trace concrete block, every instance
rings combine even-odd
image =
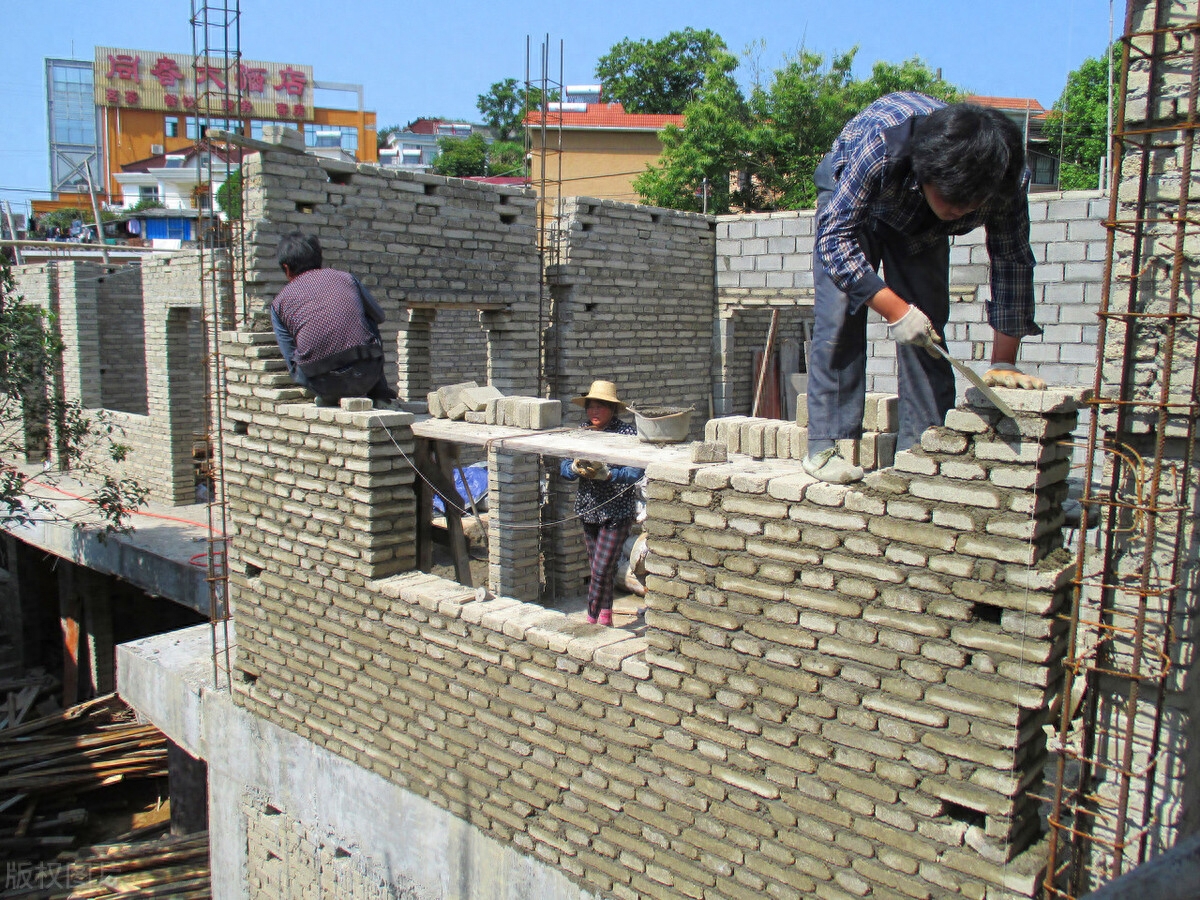
[[[698,464],[727,462],[728,455],[726,446],[722,443],[707,440],[702,442],[693,442],[690,447],[691,462]]]
[[[434,418],[445,418],[446,414],[439,395],[438,391],[434,391],[427,394],[427,403],[430,416]]]
[[[498,424],[498,411],[499,397],[486,402],[484,413],[484,424],[490,425],[494,425]]]
[[[480,387],[476,382],[471,381],[440,387],[436,392],[441,402],[442,408],[448,411],[453,407],[462,402],[462,395],[465,390]]]
[[[480,412],[485,410],[488,401],[502,396],[501,392],[492,385],[485,385],[474,388],[468,388],[462,391],[462,402],[466,404],[470,411]]]
[[[562,427],[562,406],[561,401],[545,399],[532,399],[528,405],[530,417],[530,429],[541,430]]]

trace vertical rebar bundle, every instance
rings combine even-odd
[[[1127,12],[1117,122],[1096,372],[1085,467],[1084,514],[1098,516],[1100,533],[1093,547],[1081,535],[1077,552],[1058,727],[1044,890],[1047,897],[1076,898],[1131,869],[1174,842],[1182,800],[1182,756],[1196,732],[1185,707],[1170,702],[1183,690],[1188,635],[1180,631],[1198,601],[1195,567],[1195,454],[1200,317],[1191,303],[1200,215],[1192,190],[1200,58],[1200,19],[1195,2],[1171,5],[1163,0],[1131,0]],[[1105,474],[1098,484],[1091,475],[1100,468]]]

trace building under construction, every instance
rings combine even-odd
[[[243,220],[232,247],[211,246],[119,270],[60,261],[18,271],[22,293],[55,309],[67,349],[53,386],[114,417],[134,449],[124,470],[151,487],[155,520],[103,545],[75,528],[12,529],[5,600],[16,615],[46,601],[22,590],[41,552],[203,612],[211,622],[117,647],[117,690],[182,749],[206,765],[214,897],[1084,898],[1196,897],[1198,697],[1194,682],[1197,322],[1191,296],[1198,215],[1190,196],[1200,68],[1198,4],[1130,0],[1117,111],[1112,191],[1036,195],[1030,202],[1041,337],[1025,340],[1022,360],[1052,384],[1047,391],[1001,391],[1011,417],[973,390],[911,450],[895,452],[891,342],[874,341],[864,439],[844,448],[870,471],[860,484],[824,485],[804,474],[805,415],[765,418],[753,358],[766,345],[802,344],[812,315],[812,212],[707,216],[571,196],[540,212],[534,193],[306,155],[295,132],[269,128],[245,156]],[[297,228],[320,235],[327,265],[357,273],[386,308],[387,363],[408,411],[375,409],[365,399],[322,408],[291,382],[263,311],[284,281],[273,260],[279,237]],[[556,463],[570,456],[647,468],[647,613],[630,628],[592,626],[566,604],[583,592],[584,548]],[[457,457],[487,461],[487,585],[428,572],[428,502]],[[658,445],[564,427],[560,408],[596,378],[616,378],[630,403],[695,409],[689,443]],[[954,240],[948,349],[961,360],[985,359],[987,276],[982,233]],[[450,384],[489,384],[501,396],[458,418],[431,416]]]

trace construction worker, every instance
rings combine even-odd
[[[277,250],[277,260],[288,282],[271,304],[271,319],[276,338],[293,380],[314,392],[320,405],[336,405],[343,397],[367,397],[386,405],[396,398],[383,371],[384,353],[378,325],[384,320],[384,311],[358,279],[349,273],[322,267],[322,253],[318,237],[297,231],[284,235]]]
[[[865,398],[867,308],[883,316],[896,343],[899,390],[899,451],[913,446],[929,426],[941,423],[956,399],[951,365],[932,350],[932,342],[942,343],[949,312],[949,238],[984,225],[991,268],[991,294],[986,305],[994,336],[991,366],[983,380],[993,386],[1044,389],[1043,380],[1021,372],[1015,365],[1021,337],[1042,333],[1034,321],[1033,284],[1034,257],[1029,245],[1028,184],[1022,134],[1001,112],[969,103],[947,104],[922,94],[908,92],[885,95],[851,119],[816,170],[817,212],[814,263],[815,305],[808,388],[809,444],[804,469],[812,476],[832,484],[861,480],[864,471],[838,455],[836,441],[860,438]],[[881,261],[886,282],[877,274]]]

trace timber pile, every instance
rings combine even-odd
[[[59,680],[40,669],[35,669],[22,676],[0,678],[0,697],[4,698],[0,703],[0,734],[6,729],[20,724],[30,716],[47,715],[59,709],[59,704],[54,697],[60,687]]]
[[[136,723],[133,712],[115,695],[109,695],[63,710],[0,729],[0,858],[44,859],[76,844],[78,832],[88,821],[88,812],[80,795],[131,780],[167,778],[166,738],[155,727]]]

